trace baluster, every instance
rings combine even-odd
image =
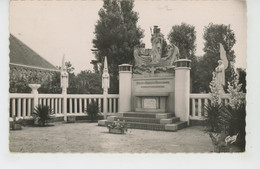
[[[79,113],[82,113],[82,100],[83,99],[79,98]]]
[[[55,100],[55,110],[54,114],[57,114],[58,110],[58,102],[57,104],[58,101],[56,97]]]
[[[32,100],[30,99],[28,99],[28,117],[32,116],[31,115],[32,110],[31,103]]]
[[[50,108],[50,103],[51,99],[48,99],[47,102],[47,104]]]
[[[18,102],[17,107],[18,108],[17,111],[17,117],[20,118],[21,116],[21,100],[22,99],[18,98]]]
[[[69,113],[72,113],[72,98],[70,98],[69,101],[69,106],[70,110]]]
[[[12,116],[15,116],[16,114],[16,108],[15,110],[16,107],[15,102],[15,98],[13,98],[12,101]]]
[[[26,98],[24,98],[23,101],[23,108],[22,117],[25,118],[26,114]]]
[[[112,113],[112,98],[109,98],[109,113]]]
[[[192,116],[195,117],[195,100],[196,99],[192,98]]]
[[[61,103],[62,99],[60,98],[58,98],[59,106],[59,108],[58,113],[61,114],[62,112],[62,101]]]
[[[101,112],[101,98],[99,98],[98,101],[98,112]]]
[[[51,110],[54,111],[54,98],[52,98],[51,101]]]
[[[83,111],[85,112],[87,108],[87,99],[84,99],[84,110]]]
[[[74,98],[74,113],[77,113],[77,100],[78,99]]]
[[[201,117],[201,112],[202,108],[201,103],[201,99],[198,99],[198,116]]]
[[[38,105],[35,106],[42,105],[42,99],[40,98],[38,98]]]
[[[205,110],[205,106],[208,105],[208,100],[209,99],[205,98],[204,105],[204,116],[207,116],[207,111]]]
[[[116,98],[114,98],[113,101],[113,112],[116,113]]]

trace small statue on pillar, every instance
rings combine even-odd
[[[65,94],[67,93],[67,89],[69,85],[68,81],[69,82],[68,72],[67,74],[65,63],[65,57],[64,55],[62,60],[61,75],[61,83],[62,93]]]
[[[107,59],[107,57],[105,57],[104,66],[102,77],[102,87],[105,94],[109,93],[108,92],[108,88],[110,87],[110,78],[108,70]]]

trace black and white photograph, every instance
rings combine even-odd
[[[251,147],[249,138],[251,133],[247,128],[250,124],[248,116],[248,101],[247,92],[251,90],[248,86],[248,42],[248,9],[246,0],[167,0],[28,0],[10,0],[8,12],[9,47],[8,80],[8,110],[2,110],[2,114],[6,114],[8,124],[8,151],[12,154],[76,154],[148,154],[163,155],[172,154],[244,155]]]

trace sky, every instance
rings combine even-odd
[[[88,69],[92,71],[93,67],[89,62],[95,58],[91,50],[93,47],[92,41],[94,37],[94,33],[95,25],[99,18],[98,13],[104,2],[98,0],[94,1],[90,0],[82,1],[31,1],[10,1],[10,23],[9,27],[11,33],[26,44],[40,55],[51,63],[56,66],[61,66],[62,56],[65,55],[67,61],[70,61],[75,68],[75,73]],[[139,13],[139,17],[138,26],[145,30],[144,35],[146,36],[141,40],[146,43],[147,48],[151,48],[150,37],[150,28],[157,24],[166,38],[170,31],[172,26],[184,22],[195,26],[197,38],[196,42],[197,46],[196,54],[200,56],[203,55],[203,29],[210,23],[231,25],[231,29],[235,32],[236,39],[237,41],[233,48],[236,56],[236,67],[246,68],[246,5],[244,1],[240,0],[218,1],[148,1],[136,0],[134,10]]]

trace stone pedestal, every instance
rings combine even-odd
[[[38,88],[40,88],[41,84],[29,84],[29,86],[32,90],[32,91],[31,94],[32,92],[34,99],[33,101],[34,109],[37,105],[38,107]]]
[[[176,117],[179,117],[181,121],[185,121],[189,122],[189,112],[190,86],[190,69],[191,61],[186,59],[180,59],[175,62],[175,113]]]
[[[131,97],[132,79],[132,66],[128,64],[121,64],[123,65],[119,65],[119,112],[124,112],[131,111]]]

